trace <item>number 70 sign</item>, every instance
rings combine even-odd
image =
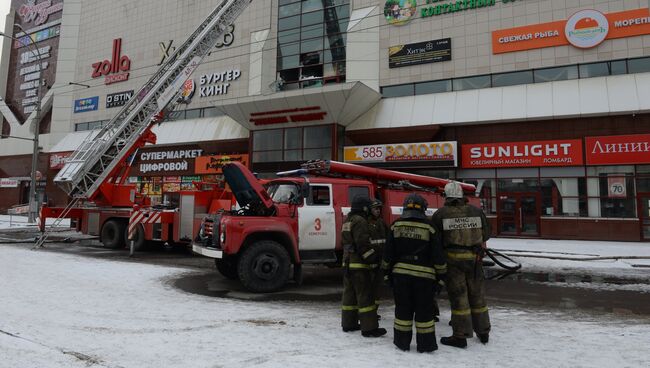
[[[622,177],[608,177],[608,196],[611,198],[623,198],[627,197],[626,190],[626,178],[621,176]]]

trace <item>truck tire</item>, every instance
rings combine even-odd
[[[251,291],[264,293],[276,291],[282,288],[288,282],[291,261],[287,252],[284,247],[275,241],[264,240],[253,243],[244,251],[239,260],[238,267],[239,278],[245,288]]]
[[[136,230],[134,236],[134,251],[143,251],[146,247],[146,243],[144,233],[144,229],[142,224],[136,225]],[[130,247],[131,240],[128,239],[128,226],[126,226],[124,234],[125,243],[127,248]]]
[[[114,219],[106,221],[102,227],[100,235],[100,239],[103,244],[106,248],[114,249],[118,249],[122,248],[126,245],[124,236],[126,225],[124,221]]]
[[[215,263],[216,267],[220,274],[226,278],[231,280],[235,280],[239,279],[238,272],[238,265],[235,259],[221,259],[215,258]]]

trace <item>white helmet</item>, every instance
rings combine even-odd
[[[461,186],[458,182],[454,182],[452,181],[445,185],[444,191],[447,198],[463,198],[464,194]]]

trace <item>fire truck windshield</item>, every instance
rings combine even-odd
[[[300,191],[297,185],[293,184],[285,183],[272,183],[267,187],[267,191],[271,198],[275,203],[291,203],[291,201],[300,196]]]

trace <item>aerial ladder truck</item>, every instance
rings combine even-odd
[[[408,194],[418,193],[428,201],[427,215],[431,216],[436,209],[444,206],[443,189],[450,180],[326,160],[318,160],[305,163],[300,169],[278,173],[279,178],[271,180],[262,185],[242,163],[227,163],[223,169],[224,177],[241,208],[231,211],[221,210],[206,217],[192,246],[194,252],[214,259],[219,272],[227,278],[240,280],[246,289],[256,292],[269,292],[281,289],[289,280],[292,265],[294,279],[300,283],[302,264],[340,264],[342,255],[341,228],[346,215],[350,210],[352,199],[357,195],[365,195],[371,198],[378,198],[385,204],[382,213],[384,221],[389,224],[401,215],[403,201]],[[460,183],[471,204],[480,206],[479,200],[475,195],[475,185]]]
[[[41,209],[40,226],[43,234],[36,243],[37,248],[42,246],[51,232],[45,232],[46,219],[56,217],[52,227],[57,227],[64,218],[76,219],[78,230],[95,235],[99,235],[105,245],[116,248],[125,245],[125,237],[130,226],[132,239],[140,245],[146,238],[175,241],[191,240],[195,233],[195,225],[199,227],[202,216],[195,222],[196,213],[215,212],[219,206],[230,208],[229,194],[218,188],[181,194],[179,208],[163,210],[139,211],[133,206],[137,201],[134,185],[126,183],[130,166],[129,158],[147,143],[155,143],[156,137],[150,129],[176,107],[181,88],[201,62],[221,39],[230,26],[252,0],[223,0],[188,38],[161,66],[130,100],[123,107],[96,135],[89,136],[71,156],[54,179],[54,183],[69,195],[71,199],[65,208],[51,208],[46,206]],[[142,198],[142,205],[148,205],[147,198]],[[133,227],[128,225],[131,218]]]

